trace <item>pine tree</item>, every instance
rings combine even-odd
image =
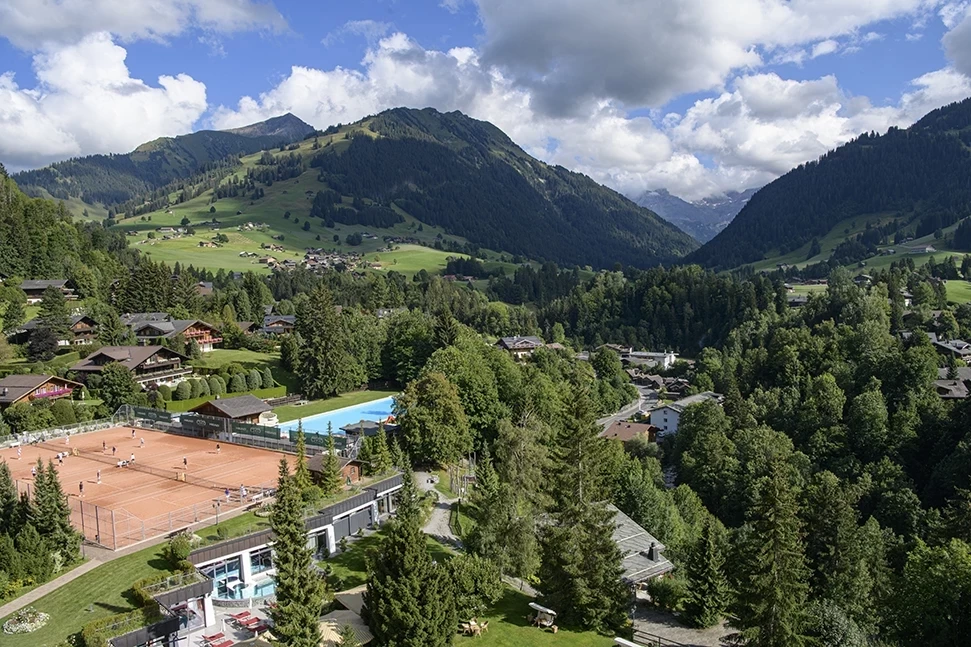
[[[23,302],[18,299],[12,298],[7,301],[6,311],[3,314],[3,332],[9,334],[15,331],[26,319],[26,315]]]
[[[373,474],[384,474],[391,471],[393,467],[393,458],[388,444],[386,432],[382,422],[379,426],[377,435],[373,437],[371,447],[371,469]]]
[[[298,420],[298,424],[296,440],[296,453],[297,459],[294,474],[294,481],[298,490],[302,495],[309,490],[312,484],[311,477],[308,467],[306,452],[306,439],[302,424],[302,420]]]
[[[38,316],[39,322],[41,326],[51,331],[57,340],[66,339],[70,330],[70,311],[66,300],[62,291],[54,286],[50,286],[44,291],[40,305]]]
[[[376,552],[368,556],[368,581],[365,597],[369,626],[377,644],[387,647],[441,647],[452,643],[457,623],[455,604],[454,586],[446,564],[434,564],[428,552],[425,537],[420,527],[420,507],[417,490],[410,471],[405,471],[405,486],[401,489],[396,519],[390,521],[387,533]]]
[[[769,474],[762,483],[757,499],[750,512],[751,533],[741,553],[746,562],[742,567],[743,576],[738,584],[738,590],[733,612],[732,625],[740,631],[736,637],[742,644],[757,647],[800,647],[808,642],[803,632],[809,576],[805,561],[797,503],[786,465],[779,459],[774,459],[769,467]]]
[[[715,520],[709,516],[703,525],[701,535],[689,551],[684,563],[687,597],[684,603],[683,617],[692,625],[698,627],[709,627],[718,623],[723,616],[727,607],[729,595],[729,587],[723,570],[724,560],[715,538]]]
[[[15,514],[18,501],[18,496],[16,486],[14,482],[8,465],[5,461],[0,462],[0,527],[6,532],[14,534],[20,529],[14,526]]]
[[[299,307],[296,319],[296,329],[303,340],[299,353],[299,371],[305,387],[305,393],[312,398],[324,398],[336,395],[354,386],[349,382],[351,358],[347,352],[345,334],[334,305],[330,291],[322,282]]]
[[[540,542],[542,559],[539,573],[544,604],[557,611],[564,621],[594,630],[605,631],[618,628],[625,623],[629,594],[622,580],[622,556],[613,539],[615,513],[602,503],[605,497],[607,441],[599,436],[589,395],[581,390],[571,401],[558,438],[550,477],[555,500],[549,515],[549,523],[543,528]]]
[[[67,498],[62,489],[53,461],[44,469],[42,461],[38,459],[35,493],[35,515],[34,525],[39,534],[50,542],[51,546],[60,553],[65,562],[72,562],[78,555],[80,544],[80,536],[70,523],[70,509]]]
[[[353,627],[349,625],[345,625],[339,630],[338,637],[338,642],[336,647],[360,647],[361,643],[358,641],[357,636]]]
[[[328,496],[340,492],[343,486],[343,480],[341,470],[340,461],[337,453],[331,424],[328,422],[328,437],[327,452],[323,460],[321,478],[321,487],[325,495]]]
[[[308,548],[303,516],[303,503],[293,477],[290,476],[286,459],[281,459],[277,497],[270,516],[271,527],[275,535],[274,547],[274,560],[277,571],[276,580],[276,593],[277,605],[271,613],[274,623],[273,633],[279,643],[288,647],[318,647],[321,642],[319,619],[325,593],[325,585],[313,568],[312,550]]]

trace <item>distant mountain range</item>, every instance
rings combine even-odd
[[[114,155],[95,155],[58,162],[47,167],[15,174],[13,178],[24,192],[30,195],[63,199],[78,198],[88,204],[100,204],[109,207],[147,196],[156,190],[174,181],[190,177],[235,155],[246,155],[297,141],[314,132],[314,128],[290,114],[229,131],[204,130],[181,136],[160,138],[141,145],[130,153]]]
[[[635,200],[636,203],[653,211],[702,243],[711,239],[729,224],[758,189],[753,188],[741,192],[731,191],[723,195],[692,202],[685,201],[663,189],[645,192]]]
[[[941,249],[951,241],[946,231],[970,213],[971,189],[971,98],[934,110],[907,129],[891,128],[886,134],[866,133],[818,159],[796,168],[759,190],[725,229],[687,259],[714,268],[727,269],[778,257],[787,263],[838,258],[841,264],[863,260],[877,253],[877,247],[935,234],[935,247]]]
[[[300,216],[371,228],[388,228],[407,215],[478,246],[560,264],[609,268],[618,263],[640,267],[675,262],[698,247],[697,242],[658,215],[584,175],[544,163],[528,155],[496,126],[459,113],[395,108],[344,126],[332,126],[317,136],[322,140],[312,146],[264,157],[230,193],[244,191],[267,212],[291,215],[292,200],[285,205],[276,193],[257,189],[300,177],[323,194]],[[268,151],[311,136],[315,130],[292,115],[287,115],[229,131],[206,131],[150,142],[125,155],[101,155],[60,162],[44,169],[19,174],[14,178],[26,192],[105,205],[126,204],[126,211],[147,205],[152,210],[167,208],[183,179],[214,167],[236,168],[238,156]],[[194,179],[192,195],[208,195],[215,180],[205,177]],[[279,210],[272,209],[274,200],[281,202]]]

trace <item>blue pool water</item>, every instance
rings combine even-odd
[[[340,427],[356,423],[362,420],[377,421],[385,420],[392,414],[393,404],[393,397],[389,397],[303,418],[302,422],[304,431],[326,434],[329,422],[335,434],[341,434]],[[281,430],[293,431],[297,430],[298,420],[294,420],[280,425]]]

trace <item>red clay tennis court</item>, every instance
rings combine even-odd
[[[0,457],[7,462],[21,492],[31,492],[33,487],[32,468],[40,457],[46,463],[53,458],[63,489],[69,496],[73,522],[88,540],[112,549],[118,549],[149,538],[169,533],[259,500],[276,485],[280,459],[284,454],[268,450],[136,428],[124,426],[21,446],[19,460],[17,447],[0,450]],[[119,466],[120,461],[129,462],[133,454],[135,459],[131,466]]]

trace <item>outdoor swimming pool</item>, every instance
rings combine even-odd
[[[393,397],[389,397],[302,418],[304,432],[326,434],[329,422],[335,434],[342,434],[340,428],[363,420],[376,421],[386,420],[392,413],[393,405]],[[292,431],[297,430],[298,420],[293,420],[280,425],[281,430]]]

